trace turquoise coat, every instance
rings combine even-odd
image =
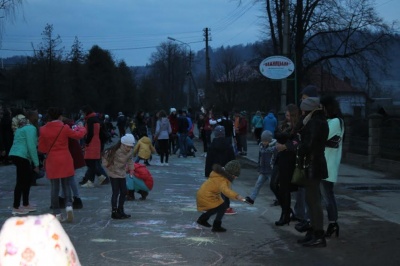
[[[338,177],[338,173],[342,155],[342,146],[344,131],[344,124],[342,119],[342,127],[339,118],[327,119],[329,128],[329,132],[328,139],[332,138],[333,136],[338,135],[342,138],[338,148],[333,148],[325,147],[325,156],[327,164],[328,173],[328,177],[325,181],[333,182],[337,182]]]
[[[13,144],[9,153],[9,156],[17,156],[22,158],[27,159],[32,163],[33,161],[34,166],[37,167],[39,166],[39,162],[37,150],[38,139],[36,127],[30,124],[25,125],[25,126],[18,128],[15,132]]]

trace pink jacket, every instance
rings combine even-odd
[[[79,127],[75,130],[72,130],[68,125],[64,125],[62,121],[58,120],[49,122],[40,128],[40,132],[38,146],[38,151],[47,154],[45,169],[47,178],[51,179],[64,178],[69,177],[74,175],[74,166],[72,157],[68,145],[68,138],[79,139],[83,138],[86,133],[86,129],[83,127]]]

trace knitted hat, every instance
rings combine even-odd
[[[81,265],[74,247],[62,226],[55,216],[47,214],[36,216],[14,217],[7,219],[2,228],[0,234],[0,265]]]
[[[272,134],[269,130],[265,130],[264,132],[263,130],[261,137],[261,141],[265,141],[270,142],[272,141]]]
[[[224,168],[226,172],[227,172],[232,175],[237,177],[238,175],[239,177],[241,169],[240,162],[237,160],[232,160],[226,164]]]
[[[219,125],[217,125],[214,129],[214,137],[216,138],[220,138],[225,137],[225,128],[223,126]]]
[[[314,85],[309,85],[307,86],[302,90],[301,95],[307,95],[309,97],[318,97],[317,90],[319,89]]]
[[[176,108],[170,108],[170,113],[176,112]]]
[[[242,111],[241,110],[240,115],[245,116],[246,116],[247,112],[246,111]]]
[[[122,116],[124,114],[122,112],[118,112],[118,116]]]
[[[320,101],[318,97],[309,97],[303,100],[302,101],[300,105],[300,109],[304,111],[312,111],[320,106]]]
[[[135,142],[135,139],[133,135],[131,134],[125,134],[121,139],[121,143],[127,146],[134,146]]]

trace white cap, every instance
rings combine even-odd
[[[170,108],[170,113],[175,112],[176,112],[176,108]]]
[[[134,146],[135,142],[135,139],[133,135],[131,134],[125,134],[121,139],[121,143],[127,146]]]
[[[109,118],[109,115],[106,114],[104,117],[107,119]]]

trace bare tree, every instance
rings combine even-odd
[[[0,43],[1,45],[2,33],[4,32],[5,28],[5,22],[8,20],[13,21],[17,12],[21,7],[22,9],[23,0],[0,0]]]
[[[310,82],[313,71],[317,68],[329,73],[340,74],[351,72],[353,76],[362,77],[366,80],[371,78],[371,68],[380,68],[384,72],[385,60],[385,48],[394,31],[396,24],[388,25],[378,16],[374,8],[374,1],[368,0],[355,0],[351,1],[337,0],[289,0],[290,26],[290,52],[288,56],[292,58],[296,66],[297,86],[303,86]],[[265,4],[267,26],[273,49],[276,54],[282,54],[283,41],[285,0],[254,0]],[[289,101],[293,100],[295,83],[291,85],[288,96]]]

